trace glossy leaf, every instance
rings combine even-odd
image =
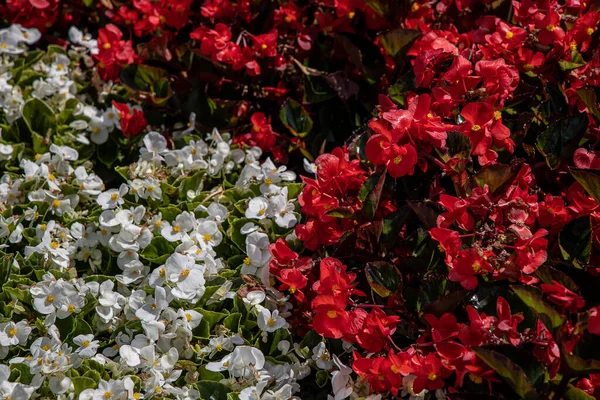
[[[513,390],[520,398],[530,400],[538,399],[537,394],[522,368],[517,364],[512,362],[508,357],[496,351],[480,347],[474,347],[474,351],[478,357],[497,373]]]
[[[571,168],[570,170],[571,174],[584,188],[588,193],[588,194],[594,198],[599,205],[600,203],[600,176],[594,171],[584,170]]]
[[[545,156],[548,166],[552,169],[557,168],[561,160],[565,162],[570,162],[577,147],[586,130],[588,123],[587,116],[584,112],[575,116],[565,118],[560,120],[552,125],[539,136],[536,145],[539,151]]]
[[[37,98],[32,98],[23,105],[22,115],[25,122],[30,131],[43,137],[47,137],[56,131],[57,122],[52,108],[42,100]]]
[[[571,262],[576,266],[580,268],[589,262],[592,244],[592,228],[590,218],[588,215],[574,220],[564,226],[559,235],[559,243],[562,254],[565,260]]]
[[[511,286],[512,291],[539,317],[547,328],[554,334],[564,323],[565,319],[562,315],[546,302],[542,298],[542,292],[538,288],[527,286]]]
[[[370,176],[361,187],[359,194],[359,198],[363,203],[362,211],[367,218],[371,219],[373,218],[378,207],[386,177],[386,169],[381,169]]]
[[[312,130],[313,122],[309,115],[300,103],[292,99],[287,99],[280,109],[280,118],[282,122],[286,127],[294,136],[305,137]]]
[[[391,263],[381,261],[368,263],[365,269],[366,276],[370,287],[381,297],[388,297],[392,294],[402,290],[402,276],[397,268]]]

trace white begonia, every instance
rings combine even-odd
[[[175,285],[172,291],[172,295],[179,299],[190,300],[202,295],[205,289],[204,268],[196,263],[195,258],[174,253],[168,259],[165,265],[167,275],[169,282]]]
[[[312,360],[316,362],[317,368],[325,370],[330,370],[333,366],[333,362],[330,354],[326,346],[325,342],[319,342],[312,350]]]
[[[99,347],[99,341],[95,339],[93,334],[89,334],[85,335],[81,334],[73,338],[73,342],[79,347],[74,352],[84,359],[91,358],[96,354]]]
[[[98,204],[101,206],[103,210],[112,209],[125,203],[123,198],[128,192],[128,186],[122,183],[119,189],[111,189],[101,193],[98,195],[97,200]]]
[[[101,379],[97,389],[86,389],[82,391],[79,397],[79,400],[103,400],[110,399],[108,400],[116,399],[114,400],[128,399],[128,393],[125,387],[124,380],[112,380],[107,381]]]
[[[91,35],[87,34],[83,34],[83,32],[73,26],[69,28],[68,36],[69,34],[69,39],[72,43],[83,46],[89,50],[91,54],[97,54],[99,50],[97,44],[97,40],[92,39]]]
[[[197,235],[194,236],[200,244],[207,248],[212,248],[219,245],[221,243],[223,236],[219,229],[218,225],[215,221],[211,220],[204,220],[199,223],[196,229]]]
[[[273,332],[287,325],[285,319],[279,316],[279,310],[270,311],[264,307],[260,309],[258,317],[258,325],[261,330],[268,332]]]
[[[237,346],[232,353],[226,356],[221,360],[217,362],[211,362],[207,364],[206,369],[213,372],[228,371],[231,376],[237,378],[249,378],[254,376],[256,372],[262,370],[265,364],[265,358],[262,352],[256,348],[248,346]]]
[[[195,226],[196,220],[193,214],[189,212],[183,212],[177,216],[175,220],[172,224],[164,221],[161,225],[161,236],[167,240],[171,242],[179,241],[183,239]]]
[[[16,323],[11,321],[0,325],[0,345],[5,346],[25,345],[30,334],[32,330],[28,325],[26,321],[20,321]]]
[[[269,202],[266,198],[262,197],[257,197],[252,199],[249,203],[245,213],[246,218],[256,219],[261,220],[267,218],[267,211],[269,208]]]
[[[14,24],[9,27],[10,31],[14,33],[18,41],[26,44],[31,45],[35,43],[40,40],[41,36],[42,36],[39,30],[35,28],[25,28],[19,24]]]
[[[6,160],[10,160],[13,155],[14,149],[13,145],[0,143],[0,161]]]

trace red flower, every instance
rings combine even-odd
[[[253,46],[254,50],[259,56],[264,57],[273,57],[277,54],[276,49],[278,34],[277,29],[272,29],[271,31],[265,34],[259,35],[253,37]]]
[[[547,295],[549,301],[571,312],[575,312],[585,306],[585,301],[578,295],[561,284],[554,279],[552,284],[541,284],[540,286],[545,295]]]
[[[516,263],[522,270],[526,274],[530,274],[536,271],[538,267],[546,261],[547,257],[547,253],[546,249],[548,245],[548,241],[544,237],[549,233],[544,229],[539,229],[532,237],[525,239],[518,239],[515,245],[516,251]]]
[[[315,298],[312,303],[312,308],[314,311],[313,322],[313,327],[317,333],[325,337],[337,339],[342,338],[345,334],[351,321],[348,313],[345,309],[346,305],[346,299],[342,297],[338,297],[326,295],[320,295]]]
[[[441,194],[440,197],[439,202],[448,212],[439,215],[437,219],[437,225],[441,228],[448,228],[455,222],[457,222],[458,226],[467,231],[473,230],[474,226],[474,217],[468,212],[469,202],[466,200],[443,194]]]
[[[445,263],[451,263],[453,258],[457,256],[461,248],[462,244],[460,237],[458,232],[449,229],[439,228],[433,228],[429,231],[431,238],[441,243],[438,247],[441,251],[445,252]]]
[[[301,290],[306,286],[308,282],[308,278],[305,277],[299,269],[292,268],[282,270],[278,278],[283,284],[279,286],[279,290],[282,291],[288,290],[299,302],[303,302],[305,298],[304,294]]]
[[[497,302],[497,311],[498,319],[496,325],[496,329],[502,334],[498,335],[501,338],[508,338],[512,345],[516,346],[521,343],[521,336],[517,330],[517,325],[525,319],[521,314],[512,315],[508,302],[502,297],[498,297]]]
[[[460,127],[465,135],[470,139],[473,148],[472,155],[485,155],[487,150],[491,146],[493,139],[501,141],[510,138],[510,132],[507,127],[500,123],[495,122],[501,118],[501,114],[494,112],[493,108],[488,103],[469,103],[462,109],[461,114],[466,122],[460,125]]]
[[[458,257],[452,265],[448,277],[451,281],[458,282],[466,289],[471,290],[477,288],[478,282],[476,275],[492,272],[493,269],[490,263],[480,255],[476,248],[471,248],[460,252]]]
[[[446,373],[443,369],[442,361],[436,353],[429,353],[426,357],[418,356],[413,357],[414,373],[417,376],[413,383],[413,390],[415,393],[419,393],[425,389],[430,390],[435,390],[443,388],[445,384],[442,378]]]
[[[362,327],[359,331],[356,340],[361,347],[370,352],[380,352],[386,345],[390,336],[395,332],[397,324],[400,320],[400,316],[389,316],[384,312],[381,309],[375,308],[367,316]]]
[[[440,319],[431,314],[426,314],[424,317],[427,322],[431,325],[431,334],[434,342],[441,342],[447,339],[457,336],[459,331],[459,327],[456,320],[455,316],[449,313],[444,313]]]
[[[147,122],[144,116],[143,112],[137,109],[132,109],[130,114],[130,110],[129,106],[123,103],[118,103],[114,101],[112,103],[115,108],[120,112],[120,126],[123,133],[125,137],[131,137],[136,135],[142,132],[147,126]]]
[[[563,198],[559,196],[553,196],[548,193],[545,197],[545,201],[539,203],[539,211],[538,221],[542,227],[548,227],[554,225],[561,225],[567,223],[568,211],[565,207],[565,204]]]

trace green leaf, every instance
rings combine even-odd
[[[56,118],[51,107],[42,100],[33,97],[24,104],[22,113],[24,121],[31,132],[36,133],[43,137],[47,137],[56,131]]]
[[[170,205],[165,207],[160,207],[159,210],[161,212],[162,218],[163,220],[171,222],[175,220],[178,215],[182,213],[182,210],[174,206]]]
[[[17,381],[23,384],[28,385],[32,382],[33,376],[30,371],[29,365],[22,363],[11,363],[10,366],[11,372],[10,381]]]
[[[296,101],[292,99],[287,99],[282,106],[280,110],[280,119],[284,125],[294,136],[305,137],[312,130],[313,122],[311,118],[304,108]]]
[[[227,394],[232,391],[226,386],[218,382],[208,381],[201,381],[197,383],[198,390],[200,394],[200,398],[203,400],[227,400]]]
[[[363,203],[362,211],[368,219],[373,219],[379,203],[385,181],[386,173],[386,169],[382,169],[372,174],[366,181],[365,181],[360,190],[359,194],[359,198]]]
[[[315,381],[320,388],[324,387],[328,384],[329,378],[329,374],[327,371],[321,370],[316,373],[315,377]]]
[[[140,254],[143,259],[159,265],[164,264],[170,255],[174,252],[175,248],[172,243],[168,242],[166,239],[161,236],[155,236],[150,243]]]
[[[567,390],[562,397],[566,400],[595,400],[595,397],[589,395],[582,390],[577,388],[572,385],[569,385]]]
[[[549,329],[554,335],[558,330],[563,325],[565,320],[563,316],[542,299],[542,292],[538,288],[527,286],[511,286],[511,288],[516,295],[540,318],[548,330]]]
[[[590,216],[587,216],[578,218],[568,223],[559,233],[559,241],[560,249],[565,261],[571,261],[577,268],[582,268],[582,264],[585,265],[589,263],[592,243],[592,230]]]
[[[423,306],[423,312],[428,314],[432,314],[439,318],[446,313],[454,313],[457,307],[465,298],[470,292],[466,290],[458,290],[450,293],[430,303]]]
[[[163,69],[142,64],[130,64],[121,69],[120,78],[123,84],[133,90],[150,94],[154,102],[158,104],[165,103],[172,95],[172,91],[169,84],[169,73]]]
[[[398,238],[398,236],[401,230],[409,216],[412,215],[412,209],[406,205],[387,215],[383,220],[383,224],[382,235],[380,241],[380,243],[384,248],[389,250],[393,248]]]
[[[368,263],[365,269],[367,280],[372,290],[382,297],[388,297],[393,294],[402,290],[402,276],[396,267],[390,263],[382,261]]]
[[[92,389],[96,388],[97,384],[92,378],[83,376],[77,376],[79,377],[74,377],[72,378],[72,382],[74,386],[76,398],[83,391],[87,389]]]
[[[109,136],[108,140],[104,143],[98,146],[97,147],[97,155],[98,159],[106,166],[110,167],[118,160],[119,156],[119,145],[114,137]]]
[[[487,184],[491,192],[494,193],[502,191],[506,186],[511,184],[516,175],[515,173],[509,165],[501,164],[494,164],[483,167],[473,178],[474,180],[482,189]]]
[[[304,93],[303,102],[306,103],[313,104],[322,102],[332,98],[336,97],[336,93],[327,82],[324,77],[320,76],[314,76],[304,75]]]
[[[406,53],[418,37],[421,36],[421,32],[417,30],[412,30],[400,28],[399,29],[395,29],[379,35],[379,39],[385,50],[398,62],[404,62]]]
[[[196,308],[195,310],[203,315],[203,320],[206,320],[209,324],[210,329],[211,329],[220,321],[225,318],[228,314],[222,313],[221,312],[209,311],[202,308]]]
[[[233,242],[238,248],[244,252],[246,251],[246,236],[240,232],[240,229],[247,223],[252,221],[248,219],[244,218],[238,218],[230,222],[230,226],[227,231],[227,235]]]
[[[586,64],[584,63],[577,63],[565,60],[559,60],[559,64],[561,69],[564,71],[570,71],[579,68]]]
[[[345,219],[354,217],[354,211],[351,207],[345,208],[340,207],[338,208],[332,209],[326,212],[325,215],[333,217]]]
[[[232,332],[237,333],[239,329],[239,326],[242,315],[241,313],[233,313],[229,315],[223,320],[223,325]]]
[[[594,199],[600,205],[600,177],[595,172],[570,168],[571,175],[575,178]]]
[[[553,124],[539,136],[536,145],[538,149],[546,159],[548,166],[552,169],[557,168],[561,160],[566,162],[570,162],[577,147],[587,128],[588,122],[587,116],[584,112],[575,116],[564,118]]]
[[[473,349],[477,356],[497,373],[513,390],[520,398],[533,400],[539,398],[534,388],[528,379],[524,371],[518,364],[514,363],[507,357],[499,352],[481,347],[475,347]]]
[[[377,83],[385,71],[385,60],[378,47],[370,40],[357,34],[345,33],[336,34],[336,39],[340,42],[351,61],[357,69],[361,72],[363,77],[371,84]]]
[[[459,132],[452,131],[447,134],[446,146],[451,157],[455,157],[466,158],[470,156],[471,150],[471,145],[468,137]]]
[[[593,87],[585,87],[577,89],[578,95],[587,107],[589,111],[592,115],[598,119],[600,119],[600,110],[598,105],[597,96],[595,91]]]
[[[561,348],[561,372],[568,376],[587,376],[590,374],[600,373],[600,361],[593,359],[585,359],[573,354],[562,345]]]

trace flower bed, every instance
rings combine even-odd
[[[600,399],[599,228],[600,180],[598,156],[599,84],[598,6],[577,1],[389,1],[282,2],[178,1],[10,0],[0,9],[0,125],[0,397],[10,399],[148,399],[153,398],[239,400],[310,399]]]

